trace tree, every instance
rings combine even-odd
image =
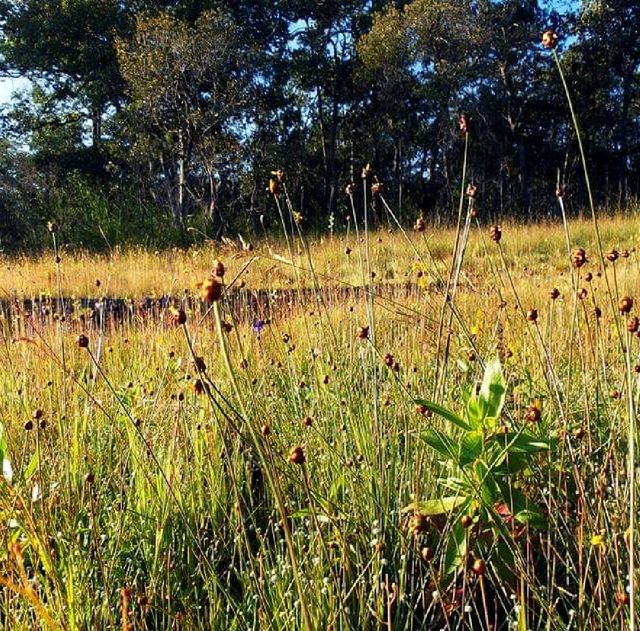
[[[238,30],[228,14],[214,11],[202,14],[192,25],[167,13],[138,17],[133,40],[117,40],[118,60],[130,102],[127,119],[136,157],[149,161],[149,169],[171,207],[175,225],[184,223],[186,194],[197,199],[200,181],[205,182],[209,197],[207,206],[211,215],[216,213],[216,186],[215,177],[219,159],[237,131],[240,109],[244,102],[246,85],[244,74],[242,49],[237,46]]]

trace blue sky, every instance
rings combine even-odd
[[[26,80],[18,79],[0,78],[0,105],[7,103],[10,99],[12,93],[17,90],[25,88],[28,84]],[[540,4],[549,8],[551,8],[561,12],[567,11],[577,6],[580,0],[541,0]]]

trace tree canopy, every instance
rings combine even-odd
[[[104,237],[136,241],[162,233],[168,243],[196,233],[219,237],[225,232],[262,230],[277,213],[267,188],[271,171],[284,169],[291,198],[311,226],[341,225],[348,210],[343,190],[368,162],[384,187],[386,197],[405,222],[419,215],[447,223],[454,215],[463,152],[456,119],[465,112],[471,124],[469,172],[481,191],[481,214],[492,220],[507,216],[531,220],[554,212],[554,191],[558,177],[566,184],[568,208],[579,212],[585,200],[577,148],[561,86],[548,52],[539,45],[541,32],[550,27],[560,34],[559,52],[575,99],[600,205],[615,209],[638,196],[640,156],[639,100],[640,6],[632,0],[575,3],[574,11],[556,14],[533,0],[323,0],[313,3],[290,0],[224,2],[220,0],[0,0],[0,75],[27,78],[31,87],[15,95],[0,111],[0,247],[36,247],[48,219],[56,218],[73,245],[99,246]]]

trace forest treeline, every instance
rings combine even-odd
[[[0,110],[0,248],[33,248],[45,242],[46,222],[56,220],[67,244],[89,247],[136,242],[159,246],[210,236],[261,233],[280,221],[269,181],[271,172],[283,169],[288,196],[309,227],[340,230],[351,211],[344,187],[355,181],[356,196],[362,196],[361,171],[368,162],[386,201],[405,223],[413,223],[421,213],[427,221],[448,222],[456,215],[464,149],[458,118],[464,112],[470,125],[468,175],[478,187],[479,212],[490,221],[511,216],[529,220],[556,213],[555,191],[558,181],[565,188],[568,207],[578,213],[586,201],[575,133],[552,52],[539,45],[542,32],[552,27],[560,36],[556,52],[563,65],[583,134],[597,204],[615,210],[636,198],[639,189],[640,137],[639,117],[640,1],[612,0],[575,2],[575,10],[559,14],[533,0],[319,0],[0,0],[0,76],[28,78],[28,86]],[[386,222],[385,204],[371,197],[372,220]]]

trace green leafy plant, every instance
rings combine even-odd
[[[459,567],[468,551],[470,538],[465,534],[468,528],[474,533],[475,545],[489,553],[520,537],[529,528],[546,528],[546,522],[543,512],[520,487],[523,478],[537,454],[548,453],[552,446],[551,441],[540,438],[523,426],[501,419],[506,393],[506,384],[499,359],[495,358],[487,363],[479,394],[466,397],[464,413],[460,415],[433,402],[420,399],[416,402],[447,421],[452,427],[450,434],[432,427],[421,432],[421,438],[444,459],[448,475],[438,481],[445,492],[441,497],[425,501],[416,501],[405,509],[431,517],[450,515],[444,570],[449,574]],[[509,551],[501,548],[500,555],[503,573],[509,572]]]

